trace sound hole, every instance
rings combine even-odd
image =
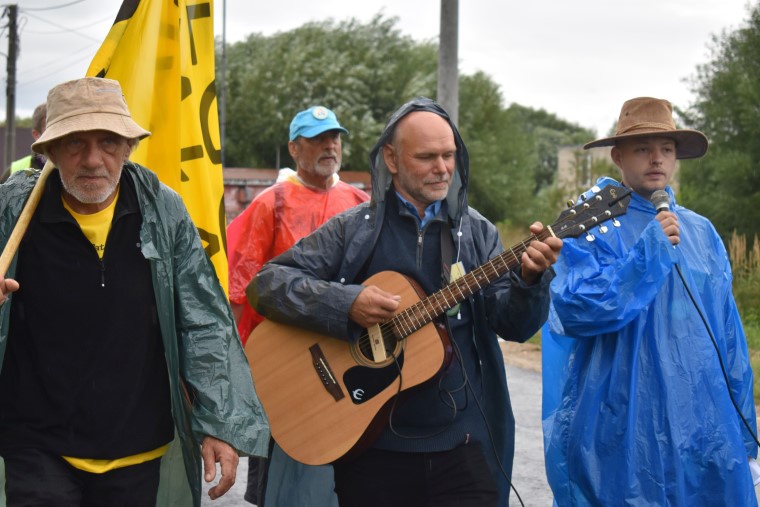
[[[362,336],[353,345],[351,349],[354,360],[360,365],[371,367],[383,367],[393,363],[395,357],[399,355],[402,349],[402,344],[403,340],[399,340],[389,323],[379,326],[381,346],[384,351],[384,359],[377,360],[375,352],[372,345],[372,329]]]

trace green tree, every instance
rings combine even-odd
[[[343,144],[344,170],[368,170],[368,153],[379,135],[390,113],[404,101],[419,95],[433,96],[437,68],[436,45],[431,42],[418,42],[401,34],[395,27],[397,20],[378,15],[365,25],[355,21],[310,23],[296,29],[268,37],[257,34],[250,35],[246,40],[230,45],[227,52],[226,165],[232,166],[275,167],[279,157],[281,167],[291,163],[286,147],[289,124],[295,113],[312,105],[321,104],[333,109],[350,134]]]
[[[502,106],[502,98],[498,86],[485,73],[479,72],[472,76],[462,76],[460,80],[460,104],[459,127],[469,153],[471,162],[469,199],[472,206],[493,221],[506,221],[512,224],[525,224],[532,220],[530,205],[533,194],[533,179],[532,170],[535,165],[535,155],[531,149],[531,139],[509,116]]]
[[[699,66],[691,84],[697,99],[683,115],[688,124],[706,133],[710,139],[710,150],[703,159],[683,162],[681,174],[681,200],[696,211],[709,217],[725,240],[734,229],[750,237],[760,233],[760,135],[760,3],[748,9],[748,18],[740,28],[713,37],[710,62]]]
[[[15,126],[18,128],[31,128],[33,119],[31,116],[26,118],[21,118],[17,116],[15,118]],[[0,126],[5,127],[5,120],[0,121]]]
[[[591,140],[595,137],[592,131],[557,117],[557,116],[542,109],[537,110],[516,104],[512,104],[508,110],[510,114],[510,121],[518,123],[521,127],[530,137],[537,157],[535,170],[533,171],[534,177],[535,192],[552,184],[558,167],[557,149],[561,146],[572,145],[581,145]]]
[[[310,23],[293,30],[269,36],[253,34],[243,41],[228,45],[226,77],[227,82],[225,164],[229,167],[280,167],[292,164],[286,148],[289,122],[296,112],[316,103],[333,109],[350,134],[343,143],[343,170],[369,170],[368,153],[380,134],[390,114],[406,101],[421,94],[435,99],[437,68],[437,44],[427,41],[419,42],[401,34],[396,27],[397,19],[378,15],[365,25],[356,21]],[[479,72],[471,76],[460,75],[460,96],[459,127],[469,151],[471,163],[469,202],[493,222],[506,221],[517,226],[528,226],[547,205],[534,199],[537,190],[550,184],[557,170],[557,145],[585,141],[592,137],[586,130],[566,122],[549,113],[515,105],[505,110],[499,86],[486,74]]]

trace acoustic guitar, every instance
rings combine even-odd
[[[630,190],[612,184],[588,199],[562,212],[556,222],[537,235],[533,235],[429,296],[409,277],[390,271],[377,273],[364,282],[401,296],[400,308],[391,320],[369,329],[354,343],[319,334],[299,327],[267,320],[258,325],[247,340],[245,349],[251,368],[255,387],[269,420],[273,438],[287,454],[296,460],[309,465],[325,464],[355,455],[367,448],[384,428],[395,397],[432,379],[447,365],[451,355],[451,344],[439,317],[463,300],[492,283],[518,265],[522,254],[533,240],[544,240],[551,236],[562,238],[588,234],[587,239],[592,240],[591,230],[599,227],[598,232],[606,232],[607,226],[602,223],[626,212],[630,197]]]

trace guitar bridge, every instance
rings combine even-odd
[[[337,401],[341,400],[345,396],[332,371],[328,364],[319,344],[314,344],[309,349],[312,357],[312,361],[314,368],[328,393]]]

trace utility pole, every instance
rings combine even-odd
[[[441,13],[439,43],[439,54],[437,96],[438,101],[449,114],[454,124],[458,124],[459,93],[458,78],[458,0],[441,0]]]
[[[18,6],[15,4],[11,5],[7,5],[4,14],[9,17],[8,29],[9,45],[7,61],[6,113],[5,140],[5,158],[3,167],[1,173],[8,169],[15,158],[15,106],[16,84],[16,64],[18,49],[17,18]]]
[[[225,157],[226,151],[225,147],[226,121],[226,48],[226,0],[222,0],[222,34],[221,73],[220,71],[221,82],[218,87],[219,107],[220,139],[220,145],[222,157],[222,166],[224,169],[225,163]]]

